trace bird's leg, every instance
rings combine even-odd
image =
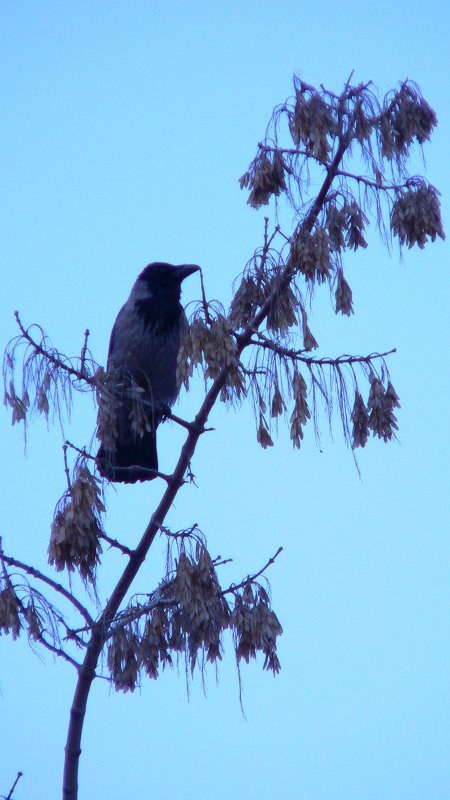
[[[197,422],[189,422],[173,414],[169,406],[165,405],[162,409],[162,422],[166,419],[170,419],[172,421],[188,430],[190,432],[202,433],[211,431],[216,430],[212,427],[207,428],[203,426],[199,426]]]
[[[191,431],[192,427],[192,423],[189,422],[173,414],[169,406],[170,405],[165,404],[161,409],[162,413],[162,421],[169,419],[179,425],[190,431]]]
[[[137,471],[141,474],[148,475],[148,479],[159,478],[163,479],[169,485],[174,483],[174,476],[171,474],[167,474],[154,469],[144,467],[140,465],[130,465],[124,468],[118,467],[115,468],[117,472],[123,471],[124,474],[134,475],[132,474]],[[141,481],[147,479],[147,478],[137,478]],[[180,485],[188,482],[183,480]]]

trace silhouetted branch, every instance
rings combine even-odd
[[[274,564],[277,558],[283,550],[283,546],[280,546],[274,555],[268,561],[258,572],[248,576],[244,579],[238,584],[233,584],[227,589],[221,592],[223,595],[231,593],[234,593],[247,585],[252,583],[266,571],[270,566]]]
[[[116,539],[111,538],[104,533],[100,533],[100,538],[107,542],[111,547],[117,549],[124,555],[131,556],[133,552],[133,550],[122,544]]]
[[[399,191],[401,189],[408,188],[415,179],[410,178],[402,183],[388,183],[371,179],[366,176],[357,174],[342,170],[338,170],[336,174],[339,176],[345,177],[365,185],[378,191],[393,192]]]
[[[87,452],[85,448],[80,448],[78,447],[68,440],[67,441],[66,439],[65,444],[66,445],[75,451],[84,458],[92,461],[96,461],[96,458],[91,453]]]
[[[13,793],[18,782],[22,776],[24,774],[20,771],[19,771],[15,780],[7,796],[0,796],[5,800],[11,800],[12,798]]]
[[[80,362],[81,366],[80,370],[81,374],[86,375],[86,370],[85,366],[87,350],[88,336],[89,338],[90,332],[87,328],[84,335],[84,343],[81,351],[81,355]]]
[[[76,608],[86,621],[89,627],[94,626],[94,621],[88,611],[78,599],[70,592],[61,585],[35,568],[19,560],[4,554],[2,547],[2,541],[0,536],[0,549],[1,559],[9,566],[15,567],[22,570],[33,577],[45,583],[60,594]]]
[[[19,312],[15,310],[14,315],[23,337],[32,347],[35,351],[53,364],[57,368],[66,372],[73,377],[85,382],[95,388],[95,380],[86,373],[85,365],[86,363],[86,352],[82,353],[83,371],[77,370],[70,364],[66,363],[54,355],[37,342],[32,337],[22,323],[19,316]],[[85,343],[88,341],[85,338]]]
[[[308,365],[327,366],[339,367],[345,364],[351,364],[362,363],[369,364],[373,361],[379,359],[383,359],[392,354],[397,352],[395,347],[383,353],[372,353],[366,356],[357,356],[343,355],[336,358],[324,357],[313,357],[305,355],[305,350],[296,350],[284,347],[277,343],[264,337],[262,333],[258,333],[258,340],[252,339],[249,343],[269,350],[280,356],[288,358],[292,360],[300,361]]]
[[[42,646],[55,655],[64,659],[78,670],[80,669],[81,665],[60,647],[58,647],[48,642],[42,634],[34,636],[34,640],[40,643]]]

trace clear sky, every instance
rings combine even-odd
[[[349,261],[347,277],[354,291],[355,318],[335,320],[328,302],[319,303],[310,323],[324,355],[399,348],[389,367],[401,401],[399,442],[387,446],[371,440],[360,457],[361,481],[337,428],[332,441],[324,430],[320,452],[310,429],[301,451],[293,452],[284,429],[274,450],[259,450],[249,407],[238,414],[218,408],[211,419],[216,431],[201,441],[194,465],[198,486],[184,489],[167,521],[174,530],[197,521],[207,536],[211,553],[235,559],[222,579],[232,581],[260,568],[281,544],[285,549],[270,572],[274,607],[285,630],[280,642],[281,674],[275,679],[256,665],[243,668],[245,720],[241,714],[232,648],[229,642],[217,685],[213,670],[208,674],[206,699],[197,679],[187,700],[183,673],[167,673],[132,696],[117,694],[99,681],[90,698],[83,743],[79,796],[84,799],[234,797],[298,800],[447,800],[450,793],[450,662],[448,510],[448,262],[445,243],[391,257],[372,234],[369,248]],[[449,158],[449,6],[447,0],[376,2],[228,2],[32,2],[3,2],[1,24],[3,199],[1,218],[2,310],[0,321],[2,346],[16,333],[13,312],[18,307],[25,323],[41,322],[56,346],[70,354],[79,353],[86,326],[97,361],[105,361],[111,325],[140,269],[153,260],[202,264],[208,295],[229,302],[233,280],[261,240],[263,211],[251,210],[237,184],[261,140],[273,106],[290,95],[292,74],[338,92],[354,68],[356,81],[373,80],[383,93],[406,76],[417,81],[440,122],[426,153],[428,178],[442,191],[444,223],[448,220]],[[25,773],[13,797],[46,800],[60,796],[63,750],[75,675],[68,665],[32,655],[25,642],[0,638],[0,793],[7,794],[18,769]],[[5,550],[44,569],[53,505],[64,490],[60,431],[40,421],[30,428],[24,457],[22,430],[2,414],[2,532]],[[161,492],[156,483],[111,491],[107,532],[132,544],[141,534]],[[80,444],[90,437],[96,419],[92,403],[83,400],[67,433]],[[181,439],[177,430],[166,425],[159,436],[162,467],[171,468]],[[156,545],[138,588],[150,592],[163,569],[162,546]],[[200,402],[199,390],[180,398],[178,411],[187,417]],[[108,593],[121,564],[113,556],[102,586]],[[198,297],[199,287],[194,276],[185,283],[185,301]]]

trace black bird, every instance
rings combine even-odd
[[[108,356],[105,390],[100,398],[98,435],[101,443],[97,456],[97,462],[100,473],[109,480],[126,483],[149,480],[156,476],[150,472],[158,469],[156,442],[156,430],[166,410],[175,402],[179,389],[176,378],[177,359],[182,331],[187,323],[180,299],[182,280],[201,268],[191,264],[175,266],[164,262],[155,262],[147,266],[138,277],[127,301],[119,312],[111,334]]]

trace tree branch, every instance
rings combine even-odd
[[[377,182],[367,177],[342,170],[337,170],[336,175],[351,179],[377,190],[389,192],[390,191],[397,191],[404,188],[408,188],[413,180],[412,178],[408,178],[405,182],[398,184],[393,183],[391,184]]]
[[[72,366],[65,363],[55,356],[41,345],[36,342],[24,327],[20,319],[18,311],[14,311],[14,315],[23,337],[32,346],[34,350],[60,369],[66,372],[73,377],[86,382],[93,387],[97,386],[94,379],[88,376],[86,372],[86,351],[82,352],[83,371],[77,370]]]
[[[123,600],[146,557],[155,537],[184,481],[185,474],[194,453],[199,438],[204,429],[210,413],[222,389],[226,383],[229,368],[225,365],[209,390],[187,436],[172,477],[138,545],[123,572],[100,618],[93,628],[83,663],[81,667],[71,709],[66,748],[63,788],[63,800],[73,800],[78,794],[78,764],[81,751],[81,736],[88,697],[98,661],[109,631],[110,626]],[[273,290],[237,340],[237,357],[250,343],[253,336],[267,316],[278,292],[289,284],[295,274],[290,257]],[[349,143],[347,136],[342,136],[335,155],[318,194],[303,222],[297,228],[310,233],[317,219]]]
[[[15,780],[7,796],[3,796],[1,797],[5,800],[11,800],[12,798],[13,793],[18,782],[22,776],[24,774],[20,771],[19,771]]]
[[[34,640],[38,642],[55,655],[64,659],[78,670],[80,669],[81,665],[67,653],[61,648],[59,648],[47,641],[41,633],[39,636],[35,636]]]
[[[123,555],[132,556],[133,550],[122,544],[117,540],[110,537],[103,533],[98,536],[105,541],[113,548],[118,549]]]
[[[74,606],[84,618],[90,629],[94,625],[94,621],[88,611],[77,598],[60,584],[47,576],[35,568],[17,559],[5,555],[2,549],[2,540],[0,536],[0,552],[2,560],[9,566],[16,567],[22,570],[33,577],[45,583],[60,594]]]
[[[308,365],[327,366],[333,366],[338,367],[344,364],[364,363],[368,364],[372,361],[378,359],[383,359],[392,354],[397,352],[395,348],[383,353],[372,353],[366,356],[355,356],[343,355],[334,359],[329,357],[318,358],[306,356],[304,350],[296,350],[285,347],[265,338],[263,334],[258,333],[258,340],[253,339],[249,343],[272,351],[281,357],[285,357],[294,360],[300,361]]]
[[[244,579],[237,585],[232,585],[226,590],[222,591],[222,595],[230,593],[234,593],[238,590],[253,582],[265,572],[270,566],[274,564],[277,558],[283,550],[283,546],[280,546],[274,555],[268,561],[258,572],[248,576]]]

